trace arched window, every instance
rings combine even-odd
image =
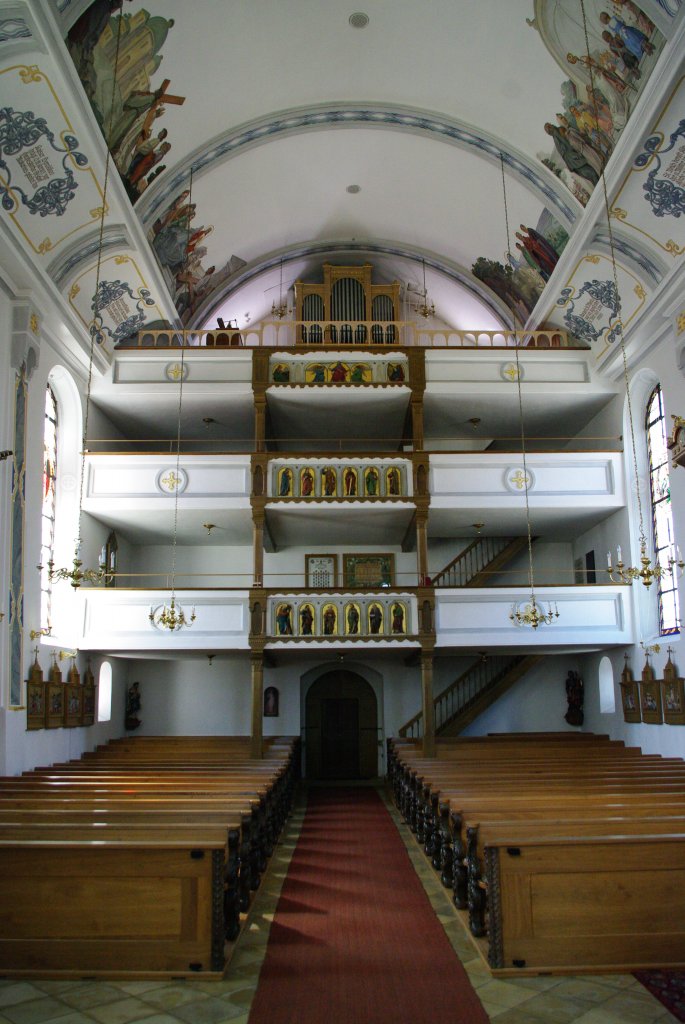
[[[676,557],[670,489],[668,455],[661,385],[657,384],[653,390],[647,403],[645,424],[649,462],[649,472],[655,556],[661,568],[667,568]],[[666,572],[657,584],[660,635],[679,633],[679,606],[677,585],[674,573]]]
[[[98,679],[98,707],[97,722],[109,722],[111,718],[112,686],[112,671],[111,664],[105,660],[100,668]]]
[[[40,622],[42,628],[52,627],[52,587],[48,574],[48,565],[54,558],[57,462],[58,407],[54,392],[48,382],[46,390],[43,442],[43,474],[41,524],[41,611]]]

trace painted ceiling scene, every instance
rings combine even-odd
[[[400,281],[401,320],[416,321],[420,304],[431,307],[430,326],[470,330],[556,326],[593,349],[600,362],[624,329],[627,336],[651,296],[679,266],[685,252],[685,16],[678,0],[436,0],[426,7],[399,0],[365,0],[359,10],[335,0],[195,0],[11,0],[0,0],[0,226],[14,254],[13,270],[20,285],[34,260],[51,292],[61,297],[65,325],[87,345],[93,336],[105,360],[144,326],[212,327],[219,317],[244,329],[272,318],[272,306],[291,302],[295,280],[320,281],[323,263],[372,264],[377,282]]]

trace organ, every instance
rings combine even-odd
[[[396,281],[389,284],[372,284],[372,264],[357,266],[339,266],[323,263],[323,283],[295,282],[295,303],[296,321],[300,322],[298,341],[307,344],[329,342],[335,344],[393,344],[398,342],[398,329],[395,322],[399,319],[400,282]]]

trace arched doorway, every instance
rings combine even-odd
[[[378,774],[378,714],[377,699],[372,687],[362,676],[346,669],[335,669],[324,674],[312,685],[307,693],[305,706],[306,774],[308,778],[339,779],[372,778]]]

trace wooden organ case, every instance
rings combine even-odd
[[[307,283],[299,280],[295,282],[296,320],[299,324],[298,344],[396,344],[400,341],[398,320],[400,283],[396,281],[389,284],[372,284],[372,264],[359,266],[339,266],[323,263],[323,284]]]

